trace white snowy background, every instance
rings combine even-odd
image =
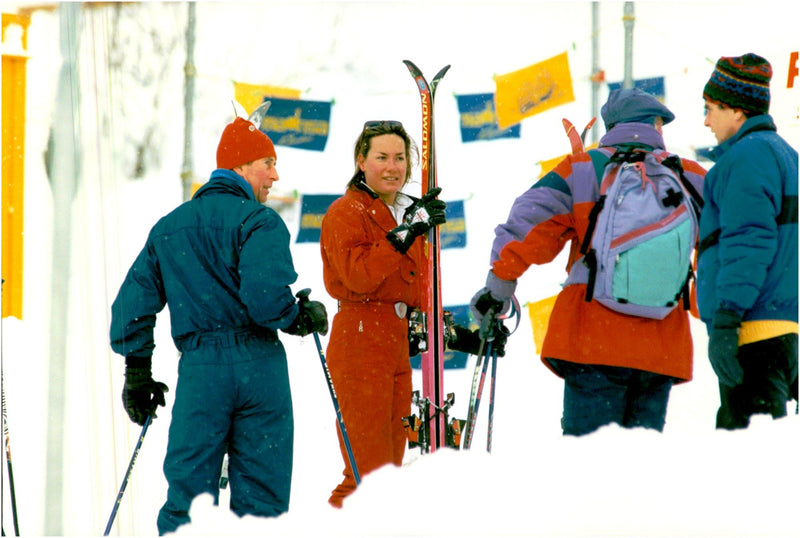
[[[673,388],[664,434],[608,427],[583,438],[563,438],[559,426],[563,383],[539,363],[526,310],[498,368],[492,455],[485,452],[487,394],[471,452],[444,450],[425,456],[409,449],[405,466],[371,473],[339,512],[325,502],[342,473],[333,410],[314,341],[281,335],[288,352],[296,421],[293,490],[289,513],[275,519],[237,518],[207,497],[198,498],[182,535],[355,536],[798,536],[800,420],[791,405],[786,420],[757,417],[746,432],[716,432],[717,382],[707,361],[705,327],[695,320],[695,380]],[[57,111],[57,81],[62,58],[59,48],[59,10],[34,10],[28,34],[25,187],[24,317],[2,319],[2,364],[20,529],[23,535],[102,535],[140,430],[126,416],[120,400],[124,361],[108,347],[109,309],[119,285],[155,221],[182,201],[184,31],[188,4],[130,3],[82,9],[78,46],[80,110],[75,138],[81,153],[77,191],[69,209],[68,257],[54,260],[54,199],[43,164],[49,131]],[[468,246],[442,252],[444,303],[464,304],[484,282],[494,225],[504,220],[511,202],[540,175],[539,162],[568,152],[561,117],[581,125],[589,120],[592,28],[590,2],[490,1],[293,1],[199,3],[197,7],[196,81],[193,169],[199,183],[212,171],[219,133],[232,116],[233,81],[300,88],[304,99],[333,100],[330,134],[324,153],[278,147],[279,193],[342,193],[352,172],[352,146],[365,119],[400,119],[419,142],[419,96],[402,60],[414,60],[429,77],[445,64],[453,65],[439,88],[436,107],[438,167],[444,200],[465,200]],[[716,142],[703,124],[701,91],[718,57],[755,52],[767,57],[774,67],[772,112],[781,133],[798,148],[798,88],[787,89],[790,52],[798,50],[798,5],[794,2],[636,2],[633,78],[666,77],[666,103],[678,116],[664,131],[668,148],[685,155]],[[576,101],[523,121],[521,139],[463,144],[460,137],[455,94],[494,92],[493,76],[525,67],[568,50]],[[161,472],[172,394],[145,439],[112,530],[113,535],[156,535],[155,520],[168,488]],[[601,66],[610,82],[623,79],[623,2],[601,2],[598,39]],[[55,274],[68,274],[64,379],[50,375]],[[534,267],[521,279],[517,294],[523,303],[554,295],[565,275],[563,256],[548,266]],[[317,243],[292,245],[299,281],[334,314],[335,304],[324,291]],[[48,386],[64,383],[63,468],[48,471]],[[165,311],[159,318],[153,376],[174,389],[178,359]],[[463,371],[446,371],[445,390],[457,393],[453,416],[465,418],[474,361]],[[4,449],[2,530],[13,535]],[[298,233],[298,203],[280,207],[291,233]],[[27,4],[3,2],[4,13]]]

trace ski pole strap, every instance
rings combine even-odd
[[[516,295],[512,295],[510,299],[511,305],[511,309],[508,314],[497,316],[497,320],[500,322],[507,319],[512,318],[516,319],[515,325],[513,330],[509,331],[508,335],[513,334],[518,328],[520,324],[521,320],[521,307]]]

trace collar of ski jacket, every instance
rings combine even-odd
[[[354,184],[355,188],[356,188],[370,195],[374,199],[378,199],[378,194],[374,190],[369,187],[363,179],[361,179]]]
[[[419,200],[416,198],[403,192],[397,192],[395,204],[395,208],[399,208],[404,211],[415,202]],[[379,195],[370,187],[366,183],[366,182],[362,180],[355,183],[354,187],[369,194],[374,199],[378,199]]]
[[[252,188],[243,177],[229,169],[217,169],[212,172],[207,183],[197,190],[192,199],[211,194],[226,193],[244,197],[250,200],[256,201]]]
[[[734,144],[750,133],[758,131],[778,131],[773,120],[769,114],[765,114],[748,118],[734,135],[715,148],[712,148],[709,153],[713,162],[717,162]]]
[[[652,148],[665,149],[665,144],[662,135],[657,131],[653,125],[645,123],[623,123],[615,125],[600,139],[599,146],[611,146],[626,145],[630,144],[646,146]]]

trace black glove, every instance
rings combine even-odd
[[[283,330],[285,333],[302,337],[315,332],[326,335],[328,331],[328,325],[327,312],[324,304],[318,301],[311,301],[307,298],[311,291],[309,287],[297,292],[299,312],[297,316],[290,326]]]
[[[496,315],[504,308],[504,301],[498,300],[493,297],[491,291],[485,288],[474,295],[470,305],[472,308],[473,314],[476,319],[482,322],[484,318],[490,310]]]
[[[453,324],[451,327],[452,331],[448,331],[449,337],[447,341],[447,347],[451,350],[464,352],[473,355],[477,355],[481,352],[480,348],[481,344],[480,329],[471,330],[458,324]],[[496,323],[492,332],[487,340],[492,342],[492,350],[497,352],[497,356],[505,356],[505,345],[507,340],[508,332],[503,323]],[[484,346],[484,353],[486,346]]]
[[[739,328],[741,324],[741,315],[727,309],[719,309],[713,314],[712,325],[709,336],[708,353],[711,364],[721,384],[733,387],[743,383],[743,371],[737,357],[738,350]]]
[[[408,208],[405,213],[402,224],[388,233],[386,237],[398,252],[405,254],[418,236],[425,234],[431,228],[446,222],[445,210],[446,202],[436,199],[442,188],[437,187],[428,191],[423,197]]]
[[[511,304],[511,299],[515,291],[517,284],[516,280],[512,281],[503,280],[495,276],[493,272],[489,271],[487,275],[486,285],[472,296],[470,307],[473,316],[479,325],[484,326],[484,318],[491,309],[494,316],[506,313],[509,309]],[[490,320],[490,324],[494,320]]]
[[[155,418],[157,417],[155,411],[158,406],[165,406],[165,400],[164,393],[168,391],[167,385],[153,380],[151,372],[151,357],[138,357],[130,356],[126,358],[125,382],[122,394],[122,399],[129,418],[136,424],[143,425],[150,414]]]

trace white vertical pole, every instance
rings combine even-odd
[[[196,22],[196,2],[189,2],[186,33],[186,60],[184,68],[185,79],[184,102],[185,119],[184,124],[184,152],[181,176],[183,188],[183,201],[190,200],[193,181],[193,142],[192,138],[193,126],[193,110],[196,69],[194,62],[195,32]]]
[[[53,246],[52,305],[50,321],[50,353],[49,362],[47,444],[45,499],[45,535],[63,535],[64,441],[66,373],[67,329],[68,324],[70,268],[71,264],[70,250],[72,207],[79,175],[79,90],[77,66],[79,26],[81,3],[59,3],[60,23],[60,48],[63,61],[58,81],[57,100],[53,126],[52,165],[49,171],[53,196]]]
[[[635,17],[634,14],[634,2],[625,2],[623,19],[625,32],[624,71],[623,88],[629,89],[634,87],[633,72],[633,33]]]

